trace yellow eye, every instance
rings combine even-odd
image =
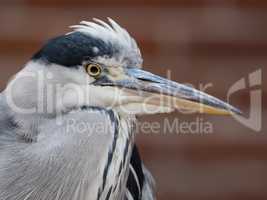
[[[97,77],[101,74],[102,70],[101,66],[97,64],[93,63],[95,64],[89,63],[91,64],[87,64],[85,67],[86,71],[89,75],[93,77]]]

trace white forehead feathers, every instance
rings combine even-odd
[[[128,32],[112,19],[108,17],[108,23],[98,19],[94,18],[93,21],[83,21],[78,25],[71,26],[74,30],[74,32],[78,32],[86,34],[97,39],[101,40],[115,48],[116,52],[116,60],[123,63],[127,65],[135,65],[135,67],[141,67],[143,62],[141,54],[137,44],[135,40],[130,36]],[[97,51],[97,47],[92,47]]]

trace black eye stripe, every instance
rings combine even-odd
[[[79,32],[75,32],[70,34],[57,37],[48,41],[32,58],[34,60],[40,60],[44,61],[48,64],[53,63],[61,65],[65,67],[76,67],[80,65],[83,61],[87,61],[95,58],[101,56],[105,56],[112,57],[116,50],[113,46],[106,42],[102,40]],[[98,53],[94,52],[92,47],[96,47],[99,49]]]

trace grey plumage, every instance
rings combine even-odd
[[[105,188],[98,188],[98,182],[103,182],[104,175],[89,169],[93,168],[97,169],[105,166],[106,157],[112,145],[110,142],[114,140],[106,137],[113,137],[114,125],[110,118],[108,111],[102,110],[78,110],[61,118],[63,125],[57,125],[55,119],[47,119],[38,129],[40,130],[38,134],[39,139],[37,143],[28,142],[29,138],[26,140],[18,139],[16,133],[19,129],[19,125],[11,127],[7,127],[1,131],[0,162],[0,200],[17,199],[73,199],[96,199],[96,197],[89,196],[95,194],[92,190],[102,190]],[[74,120],[75,126],[83,123],[90,127],[91,134],[86,128],[80,132],[73,132],[70,126],[67,131],[69,120]],[[13,124],[11,115],[1,104],[1,124]],[[107,133],[102,130],[94,130],[95,118],[98,117],[98,123],[105,124]],[[125,169],[120,173],[126,173]],[[41,128],[45,125],[45,129]],[[90,156],[93,152],[94,156]],[[95,180],[90,182],[87,180]]]
[[[16,118],[6,105],[2,94],[0,108],[1,112],[0,121],[1,128],[0,137],[0,200],[74,200],[97,199],[124,199],[126,189],[125,183],[127,180],[128,169],[134,135],[131,129],[134,118],[127,118],[119,121],[117,116],[112,110],[108,110],[101,108],[86,108],[78,109],[60,117],[60,123],[58,124],[57,120],[52,118],[44,119],[36,125],[32,125],[38,130],[38,142],[23,138],[17,134],[20,130],[20,124],[16,122]],[[123,151],[128,147],[128,152],[125,158],[123,158]],[[112,181],[121,183],[116,188]],[[36,124],[36,120],[27,123]],[[123,163],[122,169],[119,169],[121,163]],[[128,143],[123,140],[132,140]],[[121,146],[124,144],[128,144],[128,146]],[[82,126],[77,130],[77,126]],[[113,156],[109,160],[108,156]],[[112,165],[112,169],[108,168]],[[147,186],[143,188],[146,190]]]

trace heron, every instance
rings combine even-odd
[[[155,182],[152,175],[144,165],[135,142],[136,130],[136,117],[144,114],[169,113],[180,109],[201,113],[229,115],[241,113],[238,109],[225,102],[192,87],[172,81],[144,70],[142,65],[143,61],[138,45],[128,32],[112,19],[108,18],[107,22],[97,19],[90,21],[83,21],[71,27],[72,31],[54,38],[45,43],[39,51],[33,55],[20,71],[14,75],[0,95],[0,200],[133,200],[155,200]]]

